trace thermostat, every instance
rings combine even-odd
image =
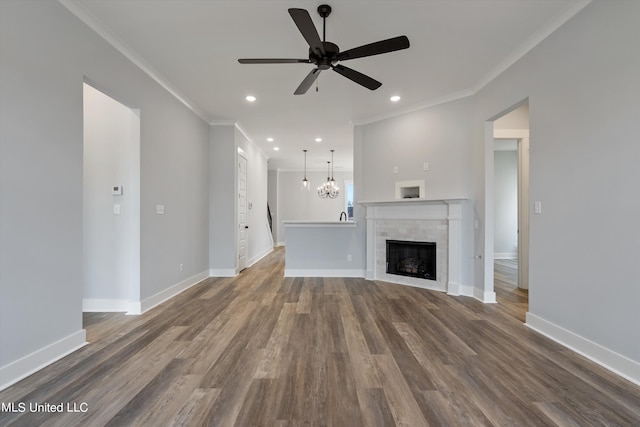
[[[112,187],[112,195],[122,195],[123,193],[123,189],[121,185],[117,185]]]

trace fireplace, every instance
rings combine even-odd
[[[436,280],[436,242],[430,242],[404,241],[396,240],[386,240],[386,273],[419,278],[421,279]]]

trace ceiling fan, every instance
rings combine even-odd
[[[342,61],[376,55],[405,49],[410,46],[408,38],[404,35],[368,44],[341,52],[336,44],[325,41],[326,19],[330,14],[332,9],[329,5],[321,5],[316,9],[323,20],[323,40],[321,41],[319,35],[307,10],[295,8],[287,9],[290,15],[304,38],[309,45],[309,59],[268,58],[238,59],[240,64],[271,64],[294,63],[310,63],[316,66],[304,79],[295,91],[295,95],[305,94],[318,77],[321,71],[331,69],[345,77],[371,90],[375,90],[383,84],[366,75],[337,63]]]

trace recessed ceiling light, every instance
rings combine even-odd
[[[254,102],[256,101],[256,97],[252,95],[248,95],[244,98],[249,102]]]
[[[273,142],[274,140],[274,138],[270,137],[269,136],[266,140],[269,142]]]
[[[278,151],[279,149],[279,147],[275,146],[277,147],[273,147],[274,152],[275,151]]]
[[[394,102],[398,102],[401,98],[400,96],[396,95],[390,97],[390,101]]]
[[[322,142],[322,138],[318,137],[316,139],[315,137],[315,142],[320,143],[318,142]]]

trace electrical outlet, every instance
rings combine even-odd
[[[425,171],[429,171],[429,164],[428,162],[424,162],[423,165],[423,170]]]
[[[179,267],[179,271],[182,272],[183,272],[184,268],[184,264],[180,264]]]
[[[393,172],[394,174],[398,174],[399,170],[398,166],[394,166],[393,168]]]
[[[350,254],[348,255],[347,256],[347,260],[348,262],[352,262],[352,255]]]

